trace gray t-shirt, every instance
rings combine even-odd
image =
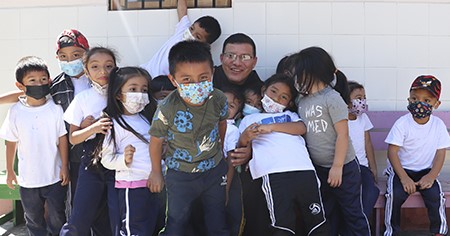
[[[297,102],[298,106],[298,113],[307,127],[307,131],[305,135],[306,144],[312,160],[314,164],[324,167],[331,167],[334,159],[336,139],[337,135],[333,125],[342,120],[348,120],[348,110],[347,106],[339,93],[330,87],[327,87],[318,92],[304,97],[299,98]],[[345,164],[351,161],[355,158],[355,154],[354,149],[349,138],[347,154],[344,163]]]

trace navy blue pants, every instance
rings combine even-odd
[[[371,215],[375,204],[378,198],[380,191],[376,184],[375,185],[375,180],[373,175],[371,171],[368,167],[361,165],[360,166],[361,174],[362,190],[362,194],[363,210],[367,217]]]
[[[226,206],[227,220],[228,226],[230,230],[230,236],[238,236],[243,229],[243,213],[242,194],[242,190],[240,178],[237,172],[235,172],[231,184],[229,192],[228,201],[227,208]]]
[[[331,235],[337,235],[339,222],[339,218],[341,212],[347,231],[348,229],[350,235],[356,235],[361,236],[370,235],[370,227],[366,216],[363,211],[361,195],[361,176],[359,166],[356,160],[353,160],[343,166],[342,173],[342,183],[340,187],[334,188],[330,187],[327,181],[330,168],[315,166],[318,176],[321,182],[321,189],[324,207],[325,208],[326,218],[331,222]]]
[[[115,171],[108,170],[102,166],[86,168],[90,162],[90,156],[84,155],[81,160],[77,185],[75,195],[73,201],[73,208],[68,221],[61,230],[60,236],[89,236],[91,227],[95,234],[100,236],[107,235],[119,235],[120,219],[118,196],[117,191],[114,186],[115,182]]]
[[[193,201],[200,197],[203,205],[205,222],[208,235],[215,236],[229,236],[229,232],[226,225],[225,198],[226,185],[225,178],[227,170],[227,164],[222,160],[216,167],[206,172],[194,173],[189,173],[168,169],[166,177],[167,199],[168,199],[167,210],[166,225],[160,235],[169,236],[180,236],[185,235],[185,230],[191,214],[191,209]]]
[[[26,226],[30,236],[39,236],[58,235],[61,228],[66,221],[65,212],[65,203],[67,190],[67,186],[61,186],[61,182],[56,183],[48,186],[35,188],[28,188],[20,187],[20,192],[22,204],[25,214]],[[49,216],[45,220],[44,213],[45,211],[44,206],[46,204],[47,215]]]
[[[122,223],[120,230],[120,235],[128,235],[151,236],[154,232],[160,207],[158,194],[150,192],[148,188],[137,188],[131,189],[127,188],[125,189],[118,189],[120,214]]]
[[[399,178],[392,168],[388,168],[387,171],[388,178],[387,182],[385,216],[385,222],[386,230],[384,234],[386,236],[395,235],[399,235],[400,229],[401,205],[405,202],[409,195],[404,190]],[[445,198],[439,181],[436,179],[431,188],[422,190],[418,188],[416,189],[420,193],[428,210],[428,214],[430,222],[430,232],[434,234],[442,234],[446,235],[448,231],[448,228],[446,220],[445,205]],[[428,174],[431,169],[427,169],[417,172],[405,169],[406,172],[411,179],[415,182],[419,181],[424,175]]]

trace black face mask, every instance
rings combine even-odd
[[[43,84],[45,85],[35,86],[24,86],[26,87],[26,91],[25,94],[37,100],[38,100],[43,98],[50,93],[50,88],[48,84]]]

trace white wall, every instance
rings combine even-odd
[[[371,110],[405,110],[410,83],[418,74],[433,74],[441,80],[444,88],[441,96],[442,104],[439,110],[450,110],[450,104],[450,51],[450,0],[377,1],[373,0],[360,1],[280,0],[267,1],[257,0],[234,0],[232,9],[189,9],[189,15],[192,21],[205,14],[215,16],[221,23],[223,34],[213,45],[214,61],[218,64],[223,40],[231,34],[237,32],[248,33],[256,41],[258,58],[257,71],[263,79],[272,74],[279,59],[283,56],[309,46],[321,46],[332,54],[338,67],[347,74],[349,79],[362,82],[365,86]],[[55,55],[55,38],[64,28],[77,28],[87,36],[91,45],[109,46],[118,50],[121,60],[119,65],[138,65],[147,61],[173,32],[177,21],[176,10],[107,11],[107,0],[85,0],[81,1],[67,0],[1,0],[0,9],[0,93],[14,89],[14,66],[21,57],[28,55],[40,56],[48,62],[52,75],[57,75],[59,71]],[[4,105],[0,107],[0,121],[2,121],[8,106]],[[0,160],[0,168],[4,162]]]

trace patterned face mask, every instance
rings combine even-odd
[[[122,102],[122,103],[124,107],[129,113],[134,114],[141,112],[149,102],[149,97],[147,93],[135,92],[126,92],[125,94],[124,92],[125,98],[125,102]]]
[[[183,100],[192,104],[197,105],[202,104],[209,96],[213,90],[212,79],[196,83],[178,84],[178,81],[177,83],[178,87],[178,91]]]
[[[105,96],[107,95],[108,85],[108,84],[102,86],[96,82],[92,80],[91,81],[92,86],[100,95]]]
[[[417,101],[415,102],[410,102],[407,108],[414,117],[420,119],[425,118],[431,115],[432,113],[433,106],[429,104],[424,102]]]
[[[83,65],[82,58],[80,58],[75,60],[67,62],[68,61],[59,61],[59,65],[61,70],[66,74],[72,77],[81,74],[83,71]]]
[[[183,40],[187,41],[188,40],[196,40],[196,39],[192,34],[189,28],[188,29],[187,28],[183,34]]]
[[[286,106],[283,105],[278,103],[273,100],[268,96],[265,93],[261,101],[262,103],[263,109],[268,113],[278,113],[283,112],[286,107]]]
[[[352,102],[352,106],[353,107],[349,108],[349,113],[350,113],[357,116],[361,115],[366,112],[367,112],[368,108],[368,106],[366,102],[366,99],[352,99],[351,102]]]

